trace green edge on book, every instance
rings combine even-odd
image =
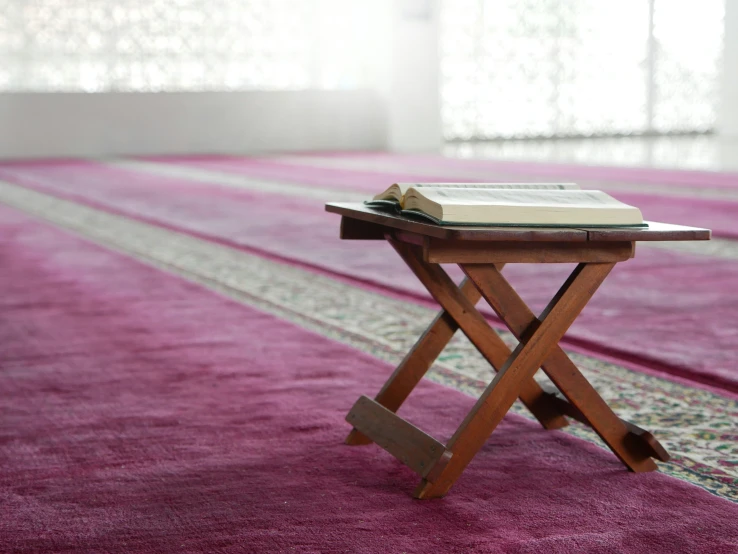
[[[363,203],[369,207],[377,209],[381,211],[390,211],[393,215],[404,216],[414,219],[422,219],[440,226],[495,227],[513,227],[556,228],[573,228],[577,227],[596,228],[648,228],[648,223],[622,225],[594,224],[528,224],[506,223],[486,223],[464,222],[443,221],[423,212],[415,210],[407,210],[401,209],[398,202],[389,200],[370,200]]]

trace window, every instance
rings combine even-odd
[[[117,2],[106,0],[0,0],[0,91],[108,91],[277,90],[316,88],[354,88],[362,85],[368,62],[363,45],[368,43],[370,2],[326,0],[128,0]]]
[[[714,126],[723,32],[723,0],[621,0],[612,3],[599,0],[443,0],[441,16],[441,97],[445,138],[453,140],[525,137],[578,136],[707,131]]]

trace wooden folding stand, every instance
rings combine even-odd
[[[649,222],[648,229],[620,228],[579,229],[573,228],[443,227],[386,214],[359,203],[330,203],[326,210],[342,215],[341,238],[352,240],[387,240],[443,309],[373,399],[362,395],[345,418],[354,427],[345,442],[352,445],[377,443],[423,477],[413,496],[420,498],[444,497],[518,397],[547,430],[566,426],[566,415],[591,426],[628,469],[637,473],[657,469],[654,459],[668,461],[669,455],[653,435],[616,415],[557,344],[616,263],[634,257],[635,241],[709,240],[710,230]],[[395,414],[457,330],[461,329],[496,371],[496,375],[449,441],[445,445]],[[535,316],[500,272],[505,263],[568,263],[578,264],[540,316]],[[512,353],[474,306],[482,296],[520,342]],[[457,263],[467,277],[458,287],[441,267],[441,263]],[[532,378],[540,367],[557,387],[544,388]]]

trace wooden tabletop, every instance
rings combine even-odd
[[[648,228],[589,228],[583,227],[561,228],[529,227],[498,227],[442,226],[388,213],[357,202],[326,203],[326,211],[339,214],[345,217],[369,222],[413,233],[443,239],[456,240],[505,241],[547,241],[570,242],[597,241],[677,241],[710,240],[711,231],[707,229],[653,222],[648,222]]]

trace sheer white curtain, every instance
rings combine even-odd
[[[373,32],[371,2],[346,0],[123,0],[0,0],[0,91],[122,91],[267,90],[359,88],[365,84],[371,60],[366,45],[371,43]]]
[[[445,139],[477,139],[507,137],[543,137],[707,131],[713,127],[716,115],[723,28],[724,0],[450,0],[443,0],[441,18],[441,95]]]

